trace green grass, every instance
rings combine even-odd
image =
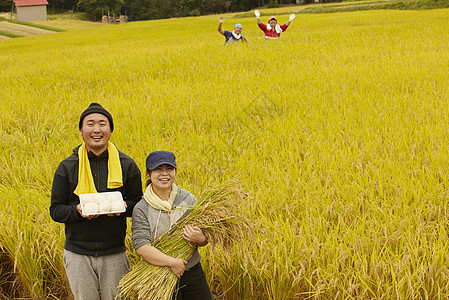
[[[43,24],[46,26],[50,26],[53,28],[59,28],[59,29],[71,31],[72,30],[81,30],[94,28],[98,27],[107,26],[108,24],[99,23],[95,22],[88,22],[79,20],[71,19],[61,19],[59,20],[55,20],[37,21],[33,21],[34,24]]]
[[[88,17],[86,13],[82,12],[75,12],[67,11],[69,12],[50,14],[48,14],[48,18],[49,20],[64,19],[70,19],[77,20],[88,21]]]
[[[236,204],[256,231],[234,246],[233,256],[202,249],[203,265],[214,293],[224,293],[228,299],[445,299],[449,297],[448,274],[448,171],[449,117],[448,98],[449,34],[446,9],[417,11],[391,10],[299,15],[276,43],[265,42],[253,18],[226,19],[223,28],[229,31],[236,22],[242,23],[248,44],[223,46],[224,39],[217,31],[219,16],[211,16],[129,23],[0,42],[0,138],[1,246],[18,267],[17,273],[32,298],[44,298],[51,294],[67,300],[67,285],[54,279],[65,279],[61,256],[64,239],[63,226],[50,220],[48,212],[52,179],[56,166],[82,141],[77,126],[80,113],[92,102],[99,102],[113,114],[115,127],[112,139],[119,149],[131,156],[143,171],[145,158],[153,150],[172,150],[178,157],[178,185],[199,195],[205,182],[235,180],[243,186],[248,198]],[[136,254],[129,248],[134,264]]]
[[[0,17],[1,22],[2,21],[6,21],[12,23],[24,25],[37,28],[44,29],[57,32],[60,32],[65,31],[61,29],[48,26],[39,24],[35,24],[30,22],[26,22],[18,21],[10,19],[5,19],[7,18]]]
[[[350,2],[334,4],[327,4],[321,5],[309,6],[302,11],[304,13],[324,13],[347,12],[355,11],[376,10],[394,9],[403,10],[415,10],[434,9],[449,8],[449,0],[409,0],[405,1],[401,0],[388,0],[386,1],[370,1]]]
[[[295,14],[304,13],[327,13],[348,12],[357,11],[376,10],[395,9],[408,10],[431,9],[449,8],[449,0],[411,0],[407,1],[399,0],[369,0],[367,1],[346,1],[342,2],[307,5],[287,6],[276,8],[269,8],[261,10],[261,17],[267,17],[273,15],[281,15],[295,13]],[[234,15],[235,18],[254,17],[254,12],[253,11],[240,13]]]
[[[304,13],[329,13],[348,12],[372,10],[387,10],[391,9],[398,10],[419,10],[449,8],[449,0],[406,0],[408,1],[400,0],[373,0],[369,1],[349,1],[334,3],[317,4],[296,6],[288,6],[277,8],[261,9],[261,17],[267,17],[273,15],[279,15],[295,13],[295,14]],[[234,18],[254,17],[253,11],[249,12],[246,12],[235,14]]]
[[[22,36],[11,33],[0,31],[0,35],[6,36],[12,38],[22,37]]]

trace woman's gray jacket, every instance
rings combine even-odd
[[[134,208],[132,216],[132,240],[134,249],[137,249],[146,244],[150,245],[157,238],[169,230],[179,219],[189,212],[189,209],[196,205],[197,200],[193,194],[186,190],[179,188],[172,206],[172,210],[168,212],[156,209],[149,205],[143,197],[136,205]],[[200,262],[201,257],[196,247],[192,256],[188,261],[185,269],[188,270],[199,262]]]

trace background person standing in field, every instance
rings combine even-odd
[[[142,199],[135,207],[132,220],[132,237],[133,245],[139,255],[148,262],[154,265],[170,267],[173,274],[179,278],[178,283],[179,289],[172,299],[193,300],[212,300],[210,289],[200,262],[201,257],[196,247],[191,258],[187,261],[169,256],[150,245],[154,240],[168,231],[181,218],[188,213],[188,208],[194,206],[198,200],[189,191],[179,188],[174,183],[176,176],[176,165],[175,156],[172,152],[164,151],[156,151],[149,154],[146,160],[146,166],[147,186]],[[198,246],[205,246],[209,242],[201,229],[195,226],[185,225],[182,236],[185,240]]]
[[[135,162],[128,156],[119,151],[114,144],[109,141],[114,128],[112,115],[97,103],[93,103],[80,115],[79,128],[84,143],[74,149],[72,155],[61,162],[55,173],[52,187],[50,213],[53,220],[65,224],[65,233],[66,237],[63,260],[70,286],[76,300],[111,300],[115,298],[119,281],[130,269],[130,264],[126,252],[125,239],[127,223],[125,218],[131,216],[133,208],[140,199],[142,195],[141,173]],[[92,215],[88,216],[83,214],[79,198],[79,194],[103,192],[120,191],[125,202],[126,212],[103,215]]]
[[[226,40],[225,39],[225,44],[228,43],[239,42],[241,41],[246,42],[246,40],[242,35],[242,25],[238,23],[239,24],[236,24],[233,31],[232,32],[225,30],[222,29],[222,25],[224,22],[224,18],[220,16],[218,28],[218,32],[225,36]]]
[[[266,40],[271,39],[276,39],[280,38],[280,34],[287,29],[287,28],[294,19],[295,18],[295,14],[291,14],[289,17],[289,21],[288,21],[283,25],[279,25],[277,24],[277,20],[275,16],[270,17],[267,25],[263,24],[260,19],[260,13],[257,9],[254,12],[257,18],[257,23],[259,27],[265,34],[265,38]]]

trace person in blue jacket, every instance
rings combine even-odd
[[[224,22],[224,18],[220,17],[218,28],[218,32],[225,36],[226,39],[225,44],[230,43],[239,42],[241,41],[246,42],[246,40],[242,35],[242,25],[238,23],[234,26],[234,30],[232,32],[225,30],[221,27]]]

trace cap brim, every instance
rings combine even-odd
[[[152,171],[153,170],[159,166],[164,165],[169,165],[176,169],[176,165],[175,164],[174,166],[172,162],[168,162],[165,161],[161,162],[155,163],[150,166],[149,166],[148,170]]]

